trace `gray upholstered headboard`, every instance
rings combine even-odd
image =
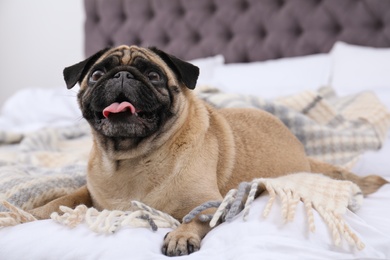
[[[359,45],[379,47],[390,47],[390,1],[382,0],[108,0],[85,0],[86,17],[85,30],[85,52],[87,56],[105,47],[123,44],[134,44],[144,46],[156,46],[183,59],[191,59],[219,54],[223,54],[227,62],[247,62],[328,52],[336,40]]]

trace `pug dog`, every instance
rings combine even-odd
[[[264,111],[257,109],[233,108],[217,109],[201,100],[193,93],[200,70],[195,66],[156,48],[144,48],[136,46],[120,46],[102,50],[83,61],[64,69],[64,77],[68,90],[79,83],[78,101],[83,116],[90,125],[93,137],[93,143],[88,164],[86,185],[75,192],[52,201],[32,211],[37,218],[48,218],[52,212],[59,212],[59,205],[71,207],[83,204],[102,210],[131,210],[131,201],[136,200],[167,213],[180,220],[194,208],[208,201],[221,201],[229,190],[237,187],[239,183],[257,178],[276,177],[297,172],[322,173],[332,178],[353,181],[360,187],[364,195],[374,192],[388,181],[378,176],[360,177],[338,167],[309,158],[305,153],[304,147],[279,119]],[[201,240],[211,229],[209,225],[195,218],[190,223],[184,223],[164,237],[162,252],[169,256],[186,255],[199,250]],[[213,214],[216,209],[207,209],[201,214]]]

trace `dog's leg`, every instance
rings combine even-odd
[[[52,201],[42,206],[29,211],[32,215],[38,219],[46,219],[50,218],[51,213],[56,212],[60,213],[59,206],[66,206],[72,208],[74,208],[79,205],[83,204],[88,207],[92,207],[92,200],[89,192],[86,185],[82,187],[70,194],[63,196]]]
[[[312,173],[321,173],[334,179],[343,180],[347,180],[351,181],[355,183],[359,186],[363,193],[363,195],[367,195],[375,192],[381,187],[385,184],[389,183],[388,181],[381,177],[377,175],[371,175],[363,177],[359,176],[348,171],[342,168],[310,158],[309,159]]]
[[[164,243],[162,249],[163,254],[170,256],[177,256],[190,254],[199,250],[200,248],[200,243],[203,238],[211,229],[209,222],[202,222],[196,217],[188,223],[182,223],[178,228],[171,232],[166,235],[164,239]],[[201,212],[201,214],[214,214],[216,210],[214,209],[209,209]]]

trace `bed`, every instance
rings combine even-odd
[[[304,142],[306,150],[310,155],[347,167],[359,175],[378,174],[390,181],[390,75],[387,70],[390,66],[390,2],[381,0],[186,0],[85,0],[85,55],[90,55],[105,47],[126,44],[157,47],[199,66],[201,73],[196,90],[201,97],[216,106],[227,107],[255,107],[273,112]],[[55,197],[72,191],[85,183],[85,168],[91,142],[88,125],[81,119],[74,92],[71,98],[65,88],[46,90],[27,89],[19,92],[5,103],[0,118],[0,199],[25,210],[49,200],[48,194]],[[363,248],[342,240],[335,244],[335,235],[318,212],[313,212],[315,231],[310,233],[304,202],[297,203],[293,220],[287,223],[281,215],[284,202],[277,199],[267,217],[262,216],[269,199],[266,194],[255,199],[245,222],[240,214],[231,221],[217,226],[202,241],[201,250],[181,259],[390,259],[390,185],[385,185],[379,191],[364,198],[362,207],[357,211],[346,210],[342,215],[343,221],[364,244]],[[163,226],[154,231],[149,227],[123,227],[112,234],[103,232],[84,220],[71,227],[54,219],[28,222],[20,219],[8,227],[10,220],[0,215],[0,259],[165,259],[160,250],[164,235],[173,228]],[[318,111],[286,117],[308,106],[314,107],[318,103]],[[9,212],[10,208],[4,202],[0,207],[1,212]],[[55,109],[47,111],[48,103],[56,103]],[[327,114],[333,121],[323,119]]]

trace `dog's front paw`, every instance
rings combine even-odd
[[[197,251],[200,249],[200,244],[201,238],[197,234],[176,230],[166,234],[164,239],[164,243],[162,249],[163,254],[170,256],[176,256],[187,255]]]

